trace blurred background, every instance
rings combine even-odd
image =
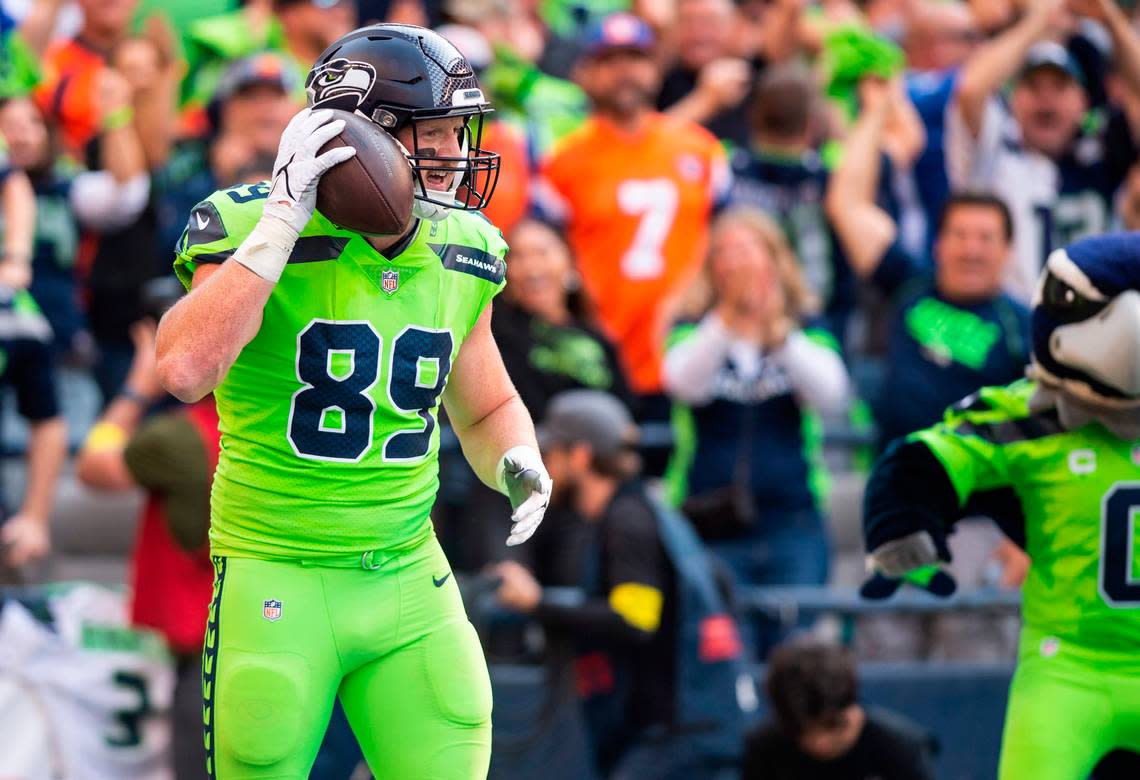
[[[170,265],[192,207],[214,190],[267,180],[284,125],[304,103],[307,68],[333,40],[358,25],[387,21],[433,26],[468,56],[496,110],[483,144],[502,156],[502,173],[486,215],[509,239],[508,286],[494,304],[493,328],[512,378],[537,422],[558,412],[550,402],[571,389],[601,390],[621,402],[639,428],[637,460],[606,458],[608,444],[584,430],[551,447],[566,488],[535,539],[507,550],[507,500],[477,483],[443,420],[436,525],[484,643],[495,689],[494,778],[673,777],[655,757],[687,753],[686,777],[804,777],[801,760],[830,762],[827,777],[993,778],[1018,630],[1018,588],[1030,561],[996,529],[1005,507],[973,506],[950,541],[959,594],[943,602],[913,591],[881,604],[858,599],[864,572],[860,504],[866,471],[886,442],[940,420],[945,409],[982,387],[1020,379],[1029,356],[1028,312],[1038,272],[1050,251],[1084,235],[1140,227],[1140,40],[1132,1],[1092,0],[1,0],[0,5],[0,352],[2,481],[0,543],[0,778],[203,778],[198,671],[212,572],[205,544],[209,485],[219,446],[212,400],[181,409],[153,376],[154,323],[182,292]],[[676,511],[645,550],[607,548],[578,497],[597,479],[633,482]],[[640,571],[665,594],[665,618],[618,637],[574,611],[599,575],[581,572],[601,556],[603,570]],[[335,713],[312,777],[368,778],[342,714]],[[581,650],[582,635],[634,649],[638,669],[612,669]],[[591,695],[629,683],[602,747]],[[1137,777],[1133,756],[1107,762],[1096,777]],[[788,732],[819,734],[822,744],[780,740]]]

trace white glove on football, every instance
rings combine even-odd
[[[350,147],[335,148],[317,156],[321,147],[344,129],[345,120],[332,120],[333,111],[305,108],[295,115],[281,136],[268,200],[264,213],[280,219],[290,226],[299,234],[311,218],[316,206],[316,188],[322,174],[335,165],[354,156],[357,150]]]
[[[276,283],[279,279],[300,233],[311,218],[316,206],[316,187],[322,174],[335,165],[352,157],[357,151],[351,147],[340,147],[316,156],[319,149],[343,129],[345,122],[341,120],[330,121],[333,115],[330,110],[314,111],[306,107],[293,117],[281,137],[269,194],[261,219],[235,252],[233,259],[264,279]]]
[[[510,448],[503,456],[497,468],[497,483],[504,494],[508,496],[513,510],[511,532],[506,542],[507,546],[515,546],[528,540],[542,522],[551,497],[552,481],[537,451],[525,444]]]

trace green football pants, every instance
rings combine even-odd
[[[1118,748],[1140,751],[1140,675],[1136,674],[1135,659],[1124,668],[1106,658],[1102,660],[1056,640],[1024,632],[1016,671],[1011,686],[1000,760],[999,780],[1085,780],[1099,760],[1111,750]]]
[[[335,697],[339,697],[368,764],[378,780],[467,780],[486,777],[490,755],[491,725],[491,688],[479,640],[465,613],[454,577],[434,535],[422,544],[391,556],[377,553],[335,562],[276,561],[242,558],[215,558],[215,587],[203,663],[204,723],[209,777],[223,780],[250,778],[307,778],[328,724]]]

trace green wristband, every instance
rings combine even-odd
[[[104,115],[102,123],[102,127],[104,131],[112,131],[120,129],[127,126],[133,121],[134,115],[133,108],[128,105],[113,110]]]

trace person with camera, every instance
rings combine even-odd
[[[822,474],[814,437],[807,432],[816,414],[839,414],[847,404],[849,379],[833,339],[804,325],[816,305],[786,239],[772,220],[754,208],[735,207],[722,213],[714,223],[705,273],[681,308],[694,321],[681,320],[669,338],[663,370],[665,387],[679,407],[674,417],[677,446],[669,472],[671,496],[743,584],[822,584],[828,575],[828,548],[821,515]]]

